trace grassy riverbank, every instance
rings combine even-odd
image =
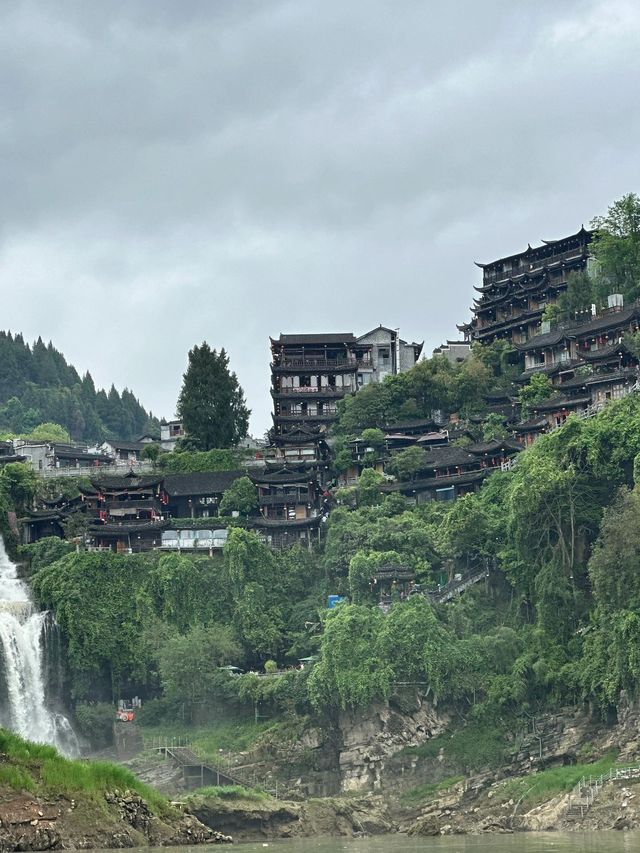
[[[60,755],[53,747],[28,742],[5,730],[0,729],[0,784],[16,791],[23,791],[42,796],[58,795],[71,798],[88,797],[100,803],[104,802],[104,793],[116,790],[129,790],[144,798],[154,813],[160,815],[169,813],[171,809],[168,800],[156,791],[138,780],[131,772],[120,766],[106,762],[90,762],[68,759]]]

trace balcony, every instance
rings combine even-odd
[[[287,494],[265,495],[259,497],[259,506],[289,506],[304,505],[305,507],[311,502],[308,492],[304,494]]]
[[[553,254],[546,258],[536,259],[529,263],[525,262],[516,268],[508,269],[498,272],[485,272],[483,279],[483,284],[489,284],[507,280],[511,278],[517,278],[527,275],[533,275],[541,273],[544,269],[564,262],[582,260],[586,259],[587,249],[575,248],[564,252]]]
[[[155,510],[158,514],[163,510],[159,500],[152,498],[147,499],[119,501],[120,500],[110,500],[105,502],[106,508],[112,513],[117,510],[119,514],[134,513],[139,510]]]
[[[273,373],[290,371],[297,372],[301,370],[319,370],[325,372],[344,372],[358,369],[360,367],[372,367],[371,361],[367,360],[352,358],[339,358],[335,359],[315,358],[284,358],[280,362],[271,364],[271,369]]]
[[[337,412],[333,412],[331,413],[305,414],[274,414],[274,421],[277,422],[293,423],[310,422],[320,422],[327,423],[337,419]]]
[[[306,398],[339,399],[347,395],[355,392],[355,387],[351,388],[323,387],[306,387],[271,389],[271,394],[274,399],[294,398]]]

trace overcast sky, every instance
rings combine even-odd
[[[47,2],[0,0],[0,326],[52,341],[80,371],[89,369],[98,385],[129,386],[156,415],[172,417],[190,347],[202,341],[227,349],[254,414],[251,429],[260,436],[270,424],[268,336],[282,332],[365,331],[381,323],[425,344],[426,353],[456,333],[455,323],[468,319],[474,284],[481,282],[474,260],[487,261],[573,232],[626,192],[640,190],[640,2],[620,0],[504,0],[385,0],[87,0]]]

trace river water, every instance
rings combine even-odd
[[[510,835],[486,834],[478,836],[454,836],[439,838],[414,839],[398,835],[390,835],[358,840],[334,839],[299,840],[275,842],[263,842],[229,846],[222,845],[207,849],[226,850],[236,849],[245,853],[264,853],[268,851],[275,853],[424,853],[499,853],[640,853],[640,832],[608,832],[570,833],[521,833]],[[200,847],[171,848],[176,853],[195,853]],[[145,853],[151,853],[147,847]]]
[[[17,577],[17,569],[6,553],[3,540],[0,536],[0,660],[5,700],[0,704],[0,722],[26,739],[55,746],[66,755],[75,755],[79,754],[78,743],[69,721],[64,714],[49,707],[45,687],[44,642],[46,634],[45,627],[50,616],[34,608],[27,585]]]

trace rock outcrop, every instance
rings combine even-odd
[[[0,851],[36,851],[66,849],[121,848],[148,846],[177,846],[231,842],[230,837],[202,823],[192,814],[173,809],[160,816],[154,814],[143,799],[131,791],[115,791],[104,794],[105,804],[101,805],[89,797],[71,801],[62,797],[46,800],[28,795],[2,791],[0,797]]]

